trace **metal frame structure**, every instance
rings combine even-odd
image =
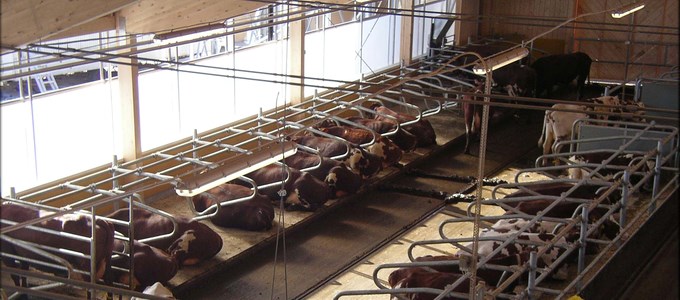
[[[586,276],[597,271],[598,263],[605,262],[609,259],[606,255],[610,249],[620,249],[626,241],[625,236],[632,235],[637,228],[636,224],[649,218],[662,201],[674,201],[666,197],[678,189],[677,181],[680,174],[678,166],[679,132],[675,127],[641,123],[585,120],[578,120],[572,140],[561,143],[584,147],[585,144],[598,144],[595,148],[603,150],[578,151],[578,147],[574,150],[563,153],[545,155],[536,159],[536,167],[519,170],[516,174],[513,183],[503,184],[493,187],[491,199],[482,200],[483,204],[498,205],[507,210],[508,214],[500,216],[480,216],[480,220],[490,222],[511,218],[520,218],[530,221],[519,230],[501,238],[492,236],[478,239],[498,241],[499,246],[487,256],[480,258],[477,268],[504,271],[504,275],[498,283],[490,283],[495,287],[486,287],[469,294],[451,292],[470,275],[466,272],[461,278],[447,286],[445,290],[429,288],[390,288],[384,285],[378,277],[381,270],[414,267],[429,267],[458,265],[463,270],[469,262],[463,257],[458,261],[416,262],[413,254],[414,248],[438,245],[451,246],[451,254],[457,250],[467,252],[469,257],[471,250],[463,244],[473,242],[473,237],[453,238],[447,237],[445,228],[449,224],[474,222],[471,211],[473,204],[468,205],[468,218],[453,218],[442,221],[439,226],[440,239],[413,242],[408,249],[409,262],[377,265],[372,277],[378,290],[352,290],[337,293],[335,299],[347,296],[389,294],[398,298],[407,293],[430,293],[438,299],[445,297],[467,298],[474,294],[474,299],[482,299],[485,295],[506,299],[522,299],[536,296],[538,292],[562,299],[578,293],[586,281]],[[488,261],[511,243],[531,244],[537,246],[538,251],[531,252],[530,260],[522,265],[509,266],[492,264]],[[547,277],[559,267],[572,252],[577,252],[577,274],[559,288],[547,287],[544,283]],[[519,235],[526,232],[532,225],[542,221],[559,222],[553,232],[554,238],[550,241],[539,243],[516,239]],[[554,202],[536,215],[528,215],[507,204],[543,198]],[[620,231],[611,241],[594,236],[595,230],[618,211]],[[572,188],[559,196],[542,195],[529,189],[533,185],[539,185],[546,183],[566,183],[573,184]],[[544,216],[549,210],[564,201],[582,203],[572,217],[564,219]],[[569,160],[570,156],[600,151],[612,154],[600,163],[576,163]],[[570,197],[573,191],[584,184],[600,186],[601,194],[593,199],[585,199]],[[585,124],[589,122],[597,122],[590,127],[607,127],[621,134],[597,138],[579,138],[589,129]],[[560,248],[563,252],[553,263],[542,268],[537,267],[537,258],[547,251]],[[640,195],[642,186],[648,183],[653,184],[651,195],[642,201],[642,208],[635,209],[630,205],[632,195]],[[581,179],[558,178],[554,173],[566,171],[573,168],[588,170],[588,175]],[[634,154],[639,156],[628,165],[611,166],[612,158],[622,154]],[[616,181],[603,181],[596,172],[605,167],[621,170],[614,177]],[[559,242],[569,231],[576,228],[580,230],[580,237],[578,243],[564,244]],[[525,278],[526,286],[519,293],[506,292],[506,288],[519,278]],[[500,189],[516,189],[527,192],[530,196],[503,198]],[[527,182],[522,182],[523,174],[531,172],[546,175],[552,179]],[[604,247],[594,257],[586,258],[585,248],[589,243]],[[603,208],[607,210],[598,220],[589,220],[590,212],[596,208]],[[556,166],[540,167],[540,163],[545,158],[557,159],[562,163]],[[605,204],[604,199],[612,195],[620,195],[620,201]],[[630,175],[641,175],[641,179],[633,185],[630,181]],[[620,146],[607,148],[607,143],[615,139]],[[649,171],[643,167],[652,162],[655,166]],[[647,146],[640,151],[641,144]]]

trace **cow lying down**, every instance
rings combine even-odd
[[[429,288],[443,290],[449,285],[459,279],[463,275],[460,273],[433,271],[418,267],[412,267],[408,268],[401,268],[392,272],[388,278],[388,282],[391,287],[395,289],[404,288]],[[408,293],[400,294],[398,299],[406,299],[429,300],[434,299],[441,294],[434,291],[430,293],[423,292],[419,293]],[[468,277],[463,282],[454,288],[452,292],[464,293],[468,293],[470,282]],[[445,297],[442,299],[460,299],[452,297]]]
[[[7,236],[19,240],[59,249],[65,249],[88,256],[84,257],[66,253],[66,251],[55,252],[51,250],[44,250],[69,262],[76,270],[72,275],[72,279],[90,281],[90,242],[68,238],[49,233],[39,231],[25,227],[5,234]],[[98,280],[103,278],[110,268],[110,262],[113,249],[114,231],[112,223],[97,218],[95,225],[95,276]],[[87,238],[91,237],[93,223],[91,217],[75,214],[66,214],[34,224],[34,226],[59,232],[63,232]],[[36,219],[50,213],[30,207],[16,204],[2,204],[0,209],[2,222],[1,227],[11,226],[5,220],[19,223]],[[3,240],[1,244],[3,253],[12,254],[50,263],[59,265],[60,264],[35,252],[10,242]],[[3,255],[2,261],[6,266],[25,269],[29,269],[29,262],[25,261],[18,261]],[[38,264],[30,264],[33,267],[43,271],[58,274],[65,274],[65,270]],[[17,286],[26,282],[20,282],[18,276],[11,276]]]
[[[222,249],[223,241],[219,234],[203,223],[184,217],[175,217],[177,224],[177,228],[173,231],[173,222],[169,219],[165,217],[140,208],[134,208],[133,213],[134,239],[139,240],[150,238],[172,233],[169,237],[145,242],[148,245],[161,249],[177,260],[179,266],[188,266],[197,264],[214,256]],[[122,208],[106,216],[113,219],[125,221],[129,221],[129,208]],[[128,236],[129,231],[127,226],[115,224],[115,230],[123,235]]]
[[[142,290],[158,282],[165,283],[175,276],[179,268],[177,260],[166,252],[160,249],[135,240],[132,247],[125,241],[116,239],[114,243],[116,253],[124,253],[128,255],[132,252],[133,272],[134,274],[131,279],[129,275],[130,265],[130,260],[127,256],[119,255],[114,256],[112,260],[112,271],[114,282],[126,284],[131,284],[131,287],[136,290]]]
[[[258,186],[258,190],[272,201],[279,202],[282,196],[278,192],[283,189],[286,193],[283,197],[284,203],[287,209],[299,209],[313,211],[323,206],[331,197],[331,191],[327,184],[306,172],[303,172],[296,169],[279,165],[269,165],[244,176],[253,180]],[[261,187],[270,183],[276,183],[268,187]]]
[[[274,208],[272,202],[265,196],[259,193],[253,194],[250,188],[244,186],[233,184],[223,184],[193,197],[192,200],[197,211],[204,211],[215,204],[224,203],[228,203],[228,201],[247,197],[251,199],[230,204],[222,205],[214,216],[210,218],[211,222],[217,226],[231,228],[237,228],[246,230],[257,231],[267,230],[271,228],[274,216]],[[214,212],[214,207],[210,212]]]

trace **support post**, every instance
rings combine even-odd
[[[413,0],[401,0],[401,8],[410,11],[408,15],[402,15],[401,20],[401,29],[400,52],[400,60],[403,65],[410,65],[412,62],[413,40],[413,14],[414,4]]]
[[[292,22],[289,23],[289,52],[289,60],[288,71],[290,75],[297,76],[301,76],[298,78],[289,78],[289,81],[296,84],[289,85],[289,93],[288,97],[293,105],[301,103],[304,98],[304,74],[305,60],[304,56],[305,52],[305,37],[306,19]]]

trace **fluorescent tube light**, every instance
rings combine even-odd
[[[182,180],[176,189],[177,195],[184,197],[192,197],[213,188],[228,182],[237,178],[295,154],[297,150],[296,143],[288,141],[281,143],[274,143],[255,150],[249,155],[238,155],[229,159],[221,166],[198,175],[188,180]]]
[[[216,23],[218,24],[213,24],[202,26],[178,30],[160,34],[155,34],[153,38],[154,42],[159,43],[166,43],[183,41],[195,39],[221,33],[225,33],[227,29],[226,25],[222,23]]]
[[[614,18],[621,18],[627,15],[642,9],[646,6],[644,2],[635,2],[637,3],[632,3],[617,9],[610,14]]]
[[[488,70],[485,69],[483,64],[481,62],[473,67],[473,72],[478,75],[484,75],[488,72],[495,70],[526,57],[529,53],[529,49],[522,47],[503,53],[498,55],[492,56],[485,60]]]

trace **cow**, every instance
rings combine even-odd
[[[465,131],[465,135],[466,141],[464,149],[464,154],[470,154],[470,147],[471,141],[474,137],[478,137],[481,130],[482,112],[483,106],[479,104],[476,104],[468,102],[463,102],[462,106],[464,115]],[[482,93],[482,89],[485,83],[481,81],[477,81],[476,90],[475,88],[474,93]],[[463,99],[466,100],[482,101],[483,99],[480,97],[475,97],[468,95],[463,95]],[[489,116],[492,116],[491,106],[489,106]]]
[[[417,122],[403,126],[401,127],[411,134],[417,137],[417,147],[428,147],[432,145],[436,145],[436,134],[432,126],[429,121],[421,117]],[[403,113],[399,113],[384,106],[378,103],[371,105],[371,109],[372,109],[379,113],[374,116],[374,119],[384,121],[400,124],[411,121],[416,120],[416,117]],[[388,115],[393,117],[397,120],[383,116]]]
[[[130,279],[129,275],[130,265],[130,258],[122,255],[118,255],[112,258],[112,266],[124,269],[127,271],[112,268],[114,278],[114,282],[126,284],[132,283],[131,288],[140,291],[152,285],[157,282],[165,283],[175,276],[179,268],[177,260],[167,253],[160,249],[135,240],[133,240],[133,247],[130,247],[128,242],[117,239],[114,239],[114,245],[115,251],[122,254],[131,255],[134,275]]]
[[[528,65],[512,64],[507,66],[506,66],[492,72],[492,79],[494,84],[504,89],[509,96],[516,97],[530,97],[534,96],[536,85],[537,75],[535,70]]]
[[[259,187],[270,183],[283,182],[283,187],[278,184],[268,187],[257,189],[264,195],[268,197],[272,201],[281,201],[281,196],[278,192],[283,188],[286,193],[284,200],[286,208],[291,210],[300,209],[309,211],[313,211],[323,206],[331,197],[331,191],[327,184],[308,173],[290,167],[278,165],[269,165],[247,174],[244,176],[253,180]]]
[[[463,259],[460,255],[438,255],[434,256],[430,255],[415,258],[414,262],[454,262],[453,264],[441,264],[429,266],[427,267],[439,272],[455,273],[462,274],[463,272],[460,266]],[[487,261],[486,265],[515,266],[520,266],[529,261],[529,252],[524,252],[507,256],[497,255]],[[497,286],[504,272],[500,270],[489,268],[478,268],[476,274],[477,277],[494,286]],[[514,282],[508,287],[511,288],[517,282]]]
[[[618,176],[623,174],[623,169],[629,166],[636,164],[638,159],[641,159],[642,155],[638,155],[629,153],[623,153],[615,156],[610,152],[592,152],[569,156],[569,164],[575,166],[568,169],[568,178],[579,180],[588,177],[588,173],[596,168],[600,164],[606,160],[612,158],[609,162],[589,177],[591,178],[611,182],[615,180]],[[653,170],[655,166],[655,160],[648,160],[634,173],[630,177],[630,184],[637,184],[644,174]],[[644,190],[649,191],[653,183],[651,179],[642,186]],[[614,168],[615,165],[619,168]]]
[[[320,131],[336,136],[340,137],[352,143],[359,145],[372,142],[374,143],[366,147],[366,150],[370,153],[380,158],[382,163],[382,167],[385,168],[397,164],[403,155],[403,151],[391,141],[377,133],[366,129],[349,127],[347,126],[331,126],[327,127],[319,128]]]
[[[257,192],[254,195],[250,188],[240,185],[226,183],[192,197],[192,201],[197,211],[204,211],[214,205],[253,195],[251,199],[221,206],[217,212],[210,219],[213,224],[221,227],[232,228],[236,228],[253,231],[271,230],[274,217],[274,208],[270,199]]]
[[[345,154],[347,155],[339,160],[354,172],[362,177],[362,179],[368,179],[377,175],[382,169],[382,162],[380,158],[367,152],[363,149],[349,145],[339,140],[331,138],[306,135],[298,135],[289,137],[291,141],[317,150],[321,156],[328,157],[333,157]]]
[[[609,115],[600,113],[605,112],[614,112],[620,104],[618,97],[608,96],[604,96],[586,100],[590,103],[608,105],[606,106],[594,106],[567,104],[554,104],[550,110],[546,110],[542,132],[537,145],[543,149],[543,155],[550,154],[552,151],[559,152],[559,149],[554,149],[557,144],[561,141],[567,141],[571,139],[573,125],[576,120],[592,118],[602,120],[609,120]],[[547,158],[542,161],[543,166],[547,164]],[[570,111],[559,111],[561,110],[572,110]]]
[[[300,151],[295,154],[284,159],[285,164],[292,168],[300,170],[304,170],[315,177],[325,182],[331,190],[331,198],[337,198],[342,197],[357,192],[361,187],[363,183],[361,176],[353,172],[343,163],[329,158]]]
[[[411,152],[415,150],[418,141],[417,137],[400,127],[397,129],[398,124],[391,122],[359,117],[350,117],[346,120],[363,125],[380,134],[384,134],[390,132],[396,132],[393,134],[385,136],[400,148],[403,152]]]
[[[211,258],[218,254],[221,250],[223,245],[223,241],[220,235],[203,223],[180,216],[173,217],[177,224],[177,228],[173,231],[174,226],[172,220],[144,209],[138,208],[133,208],[133,220],[130,226],[134,226],[134,234],[133,239],[141,240],[158,236],[173,233],[168,237],[144,242],[149,245],[160,249],[170,254],[173,258],[177,260],[180,267],[194,265]],[[123,208],[106,216],[110,218],[125,221],[129,221],[130,208]],[[129,234],[127,225],[115,224],[115,229],[127,237]]]
[[[98,218],[94,221],[95,231],[95,237],[93,242],[95,247],[94,259],[95,263],[95,278],[110,283],[110,278],[105,277],[110,271],[114,242],[114,226],[109,222]],[[91,242],[73,239],[24,227],[4,234],[12,238],[58,249],[64,249],[90,256]],[[42,221],[33,226],[80,236],[91,239],[93,222],[91,217],[73,213],[69,213]],[[4,203],[0,209],[2,222],[0,228],[11,226],[3,220],[20,223],[33,220],[50,214],[50,212],[27,206],[9,203]],[[45,250],[66,260],[77,270],[87,272],[88,276],[74,271],[72,279],[90,281],[91,259],[65,254],[65,251],[55,252],[51,250]],[[45,257],[35,252],[9,242],[3,241],[1,245],[3,253],[12,254],[39,261],[46,261]],[[28,269],[29,265],[44,271],[57,274],[63,274],[65,270],[38,264],[34,264],[24,260],[18,261],[10,257],[3,256],[2,260],[7,266]],[[19,277],[11,275],[16,286],[25,285],[25,281],[20,283]],[[51,260],[47,260],[47,262],[60,264]]]
[[[449,285],[464,275],[461,274],[432,271],[419,267],[412,267],[410,268],[401,268],[394,271],[389,275],[388,282],[391,287],[395,289],[406,288],[430,288],[443,290]],[[406,293],[402,294],[400,299],[425,300],[435,299],[438,295],[434,293],[415,293]],[[455,287],[452,291],[462,293],[468,293],[470,283],[469,278],[465,278],[460,284]],[[455,299],[452,297],[445,297],[441,299]]]
[[[565,253],[564,246],[569,245],[565,238],[561,237],[556,240],[556,246],[549,246],[546,243],[556,238],[555,234],[545,233],[536,233],[520,232],[509,230],[502,230],[498,231],[490,229],[485,229],[480,232],[480,238],[489,238],[487,239],[480,239],[477,250],[478,255],[487,257],[512,235],[517,234],[516,239],[519,241],[538,243],[538,245],[533,245],[525,243],[509,243],[491,258],[499,258],[516,255],[523,253],[534,251],[538,252],[543,250],[547,247],[544,253],[538,257],[539,260],[538,267],[548,266],[555,262],[561,256]],[[567,276],[567,265],[563,263],[553,270],[552,278],[560,280],[565,280]],[[466,250],[460,249],[455,255],[471,255]],[[462,246],[472,249],[472,243],[467,243]]]
[[[583,91],[586,79],[589,77],[592,60],[586,53],[579,52],[568,54],[558,54],[545,56],[537,59],[531,66],[535,71],[537,75],[536,92],[536,96],[540,97],[545,90],[546,97],[550,99],[553,86],[559,84],[569,84],[576,78],[577,95],[577,99],[583,98]]]

